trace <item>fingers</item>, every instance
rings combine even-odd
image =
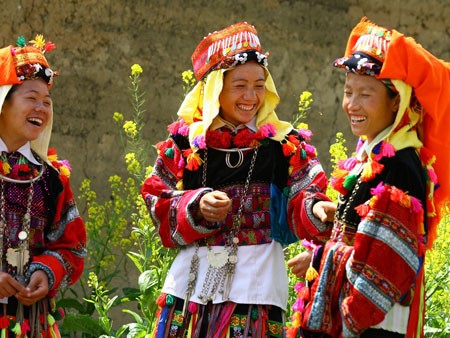
[[[199,210],[205,220],[212,222],[219,222],[225,219],[230,209],[231,205],[231,201],[227,194],[223,192],[219,191],[214,191],[204,195],[200,201]]]
[[[313,256],[313,251],[309,250],[302,252],[293,258],[288,261],[287,264],[291,269],[291,272],[299,278],[304,278],[309,267]]]
[[[328,201],[320,201],[316,203],[315,203],[313,207],[313,214],[323,222],[331,222],[334,220],[334,216],[336,209],[336,204],[332,202]]]

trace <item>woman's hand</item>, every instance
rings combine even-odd
[[[301,278],[305,278],[306,274],[307,271],[313,258],[313,250],[307,250],[302,252],[287,262],[288,267],[290,267],[292,272],[296,277]]]
[[[24,290],[26,288],[20,284],[17,280],[7,273],[1,272],[0,273],[0,299],[5,297],[8,298],[15,295],[19,292]]]
[[[46,297],[49,291],[49,286],[48,277],[46,273],[41,270],[36,270],[31,276],[29,284],[21,290],[16,294],[16,298],[23,304],[29,306]]]
[[[206,194],[200,199],[199,208],[196,215],[197,220],[203,217],[206,221],[215,222],[219,222],[225,219],[230,209],[231,205],[231,199],[227,195],[227,194],[221,191],[213,191]]]
[[[313,208],[313,212],[314,216],[320,219],[323,223],[328,222],[333,222],[336,209],[336,204],[332,202],[328,201],[319,201],[314,204]]]

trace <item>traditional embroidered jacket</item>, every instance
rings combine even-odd
[[[359,181],[343,198],[336,215],[335,225],[331,239],[327,244],[324,251],[318,278],[312,288],[312,302],[307,305],[304,326],[310,330],[324,332],[334,337],[351,337],[361,333],[366,329],[382,321],[385,315],[395,303],[410,305],[417,276],[422,266],[424,245],[419,232],[423,225],[426,185],[426,179],[419,158],[413,148],[405,148],[391,157],[380,160],[383,169],[374,179],[363,182],[359,176]]]
[[[42,176],[33,183],[33,190],[30,213],[31,218],[29,236],[29,259],[24,268],[25,283],[27,283],[32,273],[38,270],[42,270],[47,274],[49,282],[49,292],[48,297],[33,305],[34,315],[40,313],[41,321],[38,325],[30,316],[31,307],[24,306],[24,320],[19,323],[20,331],[16,325],[16,313],[18,305],[15,297],[9,297],[7,304],[8,325],[5,326],[4,316],[0,318],[1,325],[0,329],[14,329],[18,337],[26,336],[31,337],[38,337],[42,334],[59,334],[55,322],[60,316],[56,310],[52,299],[56,296],[57,290],[68,286],[76,282],[83,272],[86,240],[86,234],[84,224],[77,209],[70,185],[69,177],[61,173],[68,169],[57,161],[53,161],[53,167],[47,163],[43,164],[44,168]],[[3,236],[3,271],[16,277],[18,268],[12,256],[19,246],[19,232],[23,230],[23,220],[26,213],[30,191],[30,183],[19,184],[2,180],[6,224]],[[42,168],[29,162],[28,166],[36,172]],[[40,332],[45,326],[49,330],[45,333]],[[21,157],[20,153],[15,153],[16,157]],[[62,168],[61,172],[54,167]],[[12,171],[8,176],[15,175]]]
[[[189,147],[186,136],[175,135],[157,146],[159,154],[152,173],[142,186],[142,194],[148,206],[152,220],[158,229],[163,245],[169,247],[184,246],[197,240],[202,239],[211,244],[221,245],[232,223],[232,217],[237,211],[240,201],[239,197],[246,179],[253,150],[244,151],[244,161],[241,167],[237,169],[228,168],[225,164],[226,152],[208,148],[206,187],[202,186],[202,167],[194,171],[186,170],[183,165],[187,160],[185,154]],[[312,215],[311,208],[314,201],[326,198],[323,193],[328,182],[312,147],[306,144],[305,140],[293,135],[301,144],[294,153],[284,156],[281,143],[266,139],[260,147],[251,181],[250,190],[245,206],[241,228],[238,234],[241,245],[261,244],[271,242],[274,238],[285,243],[293,241],[284,222],[287,221],[290,231],[298,236],[306,235],[305,228],[314,236],[327,230],[323,224]],[[232,210],[225,221],[218,224],[205,221],[196,222],[193,216],[202,195],[215,189],[226,192],[233,201]],[[180,179],[184,188],[178,189]],[[199,152],[204,156],[204,150]],[[290,165],[293,170],[289,172]]]
[[[326,245],[321,262],[319,276],[313,284],[310,296],[302,300],[309,301],[301,319],[303,328],[313,331],[326,333],[333,337],[356,337],[369,328],[380,324],[393,306],[402,305],[408,306],[406,337],[423,337],[425,305],[425,292],[423,264],[426,249],[433,246],[444,200],[448,200],[449,182],[449,158],[447,129],[450,110],[450,102],[446,97],[450,90],[450,65],[438,59],[425,50],[412,39],[394,31],[379,79],[391,79],[401,98],[399,113],[390,132],[379,139],[384,139],[371,147],[365,159],[351,158],[341,164],[334,174],[332,184],[343,196],[337,212],[332,238]],[[362,171],[354,175],[358,160],[364,161]]]

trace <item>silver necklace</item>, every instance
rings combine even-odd
[[[1,246],[0,255],[0,271],[3,271],[3,245],[5,228],[7,224],[5,205],[6,205],[5,198],[5,182],[17,184],[29,184],[26,212],[25,212],[22,223],[22,230],[18,233],[19,245],[17,249],[12,248],[8,248],[7,253],[7,263],[17,268],[17,277],[19,281],[24,282],[24,267],[29,259],[29,237],[31,221],[31,208],[34,191],[34,183],[42,177],[44,170],[44,165],[42,165],[41,169],[36,177],[26,180],[19,180],[10,178],[0,174],[1,187],[0,188],[0,242]]]
[[[223,248],[214,250],[207,246],[208,250],[207,256],[208,264],[207,272],[198,298],[205,303],[214,299],[217,292],[222,295],[223,299],[228,300],[230,290],[237,262],[237,253],[239,241],[237,234],[240,228],[243,209],[248,191],[258,152],[259,147],[256,147],[252,158],[242,194],[241,193],[240,204],[237,213],[233,217],[233,225],[231,229],[228,243]],[[198,257],[199,243],[195,242],[195,251],[191,261],[188,280],[188,285],[186,293],[183,314],[186,314],[187,304],[192,295],[196,285],[198,273],[199,258]],[[207,148],[205,151],[204,165],[202,175],[202,185],[206,187],[207,157]]]

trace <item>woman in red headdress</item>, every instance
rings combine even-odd
[[[450,90],[450,65],[433,56],[411,38],[379,26],[363,18],[351,33],[344,58],[335,61],[334,66],[347,70],[342,104],[354,135],[359,137],[355,156],[339,163],[338,168],[332,175],[332,185],[340,194],[331,239],[324,248],[318,276],[312,285],[310,293],[303,290],[299,293],[307,304],[300,314],[301,332],[305,337],[423,337],[424,313],[424,263],[426,250],[432,247],[445,201],[449,199],[450,186],[449,171],[450,156],[448,126],[450,122],[450,102],[447,98]]]
[[[5,337],[60,337],[56,321],[62,317],[55,307],[54,298],[58,290],[75,282],[82,273],[85,254],[86,233],[83,222],[79,215],[70,187],[68,164],[57,159],[54,151],[48,152],[53,118],[53,105],[49,90],[55,74],[48,65],[44,53],[55,47],[51,42],[45,43],[40,34],[27,46],[24,37],[18,38],[18,47],[8,46],[0,50],[0,219],[0,336]]]
[[[313,205],[319,200],[327,199],[323,193],[328,183],[313,147],[307,143],[311,132],[304,130],[295,131],[291,124],[279,120],[274,110],[280,100],[267,67],[267,55],[263,54],[255,28],[244,21],[208,35],[197,47],[192,57],[194,72],[199,82],[186,97],[178,112],[179,120],[169,126],[170,138],[157,144],[158,156],[152,172],[142,187],[142,193],[164,246],[177,248],[179,252],[169,271],[158,303],[161,307],[154,337],[282,337],[287,299],[288,282],[282,246],[310,234],[315,237],[327,237],[326,209],[320,210],[321,220],[313,214]]]

